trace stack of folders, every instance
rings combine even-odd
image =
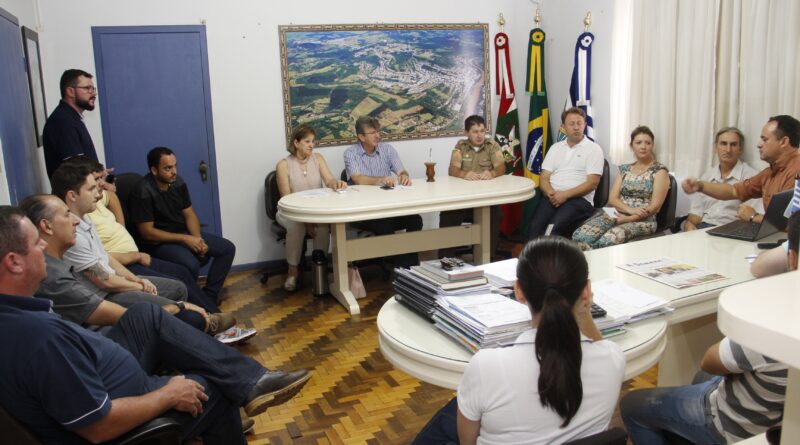
[[[600,318],[596,318],[595,322],[598,328],[606,337],[619,332],[624,332],[624,325],[648,318],[667,314],[673,311],[666,300],[633,288],[615,280],[608,279],[592,282],[593,298],[594,302],[606,310],[606,315]]]
[[[441,298],[433,316],[435,326],[470,351],[475,352],[480,349],[513,344],[514,340],[523,332],[531,328],[531,315],[528,307],[514,300],[498,294],[480,294],[474,295]]]
[[[480,275],[472,275],[465,278],[449,279],[432,272],[424,267],[424,263],[419,266],[413,266],[409,269],[396,268],[395,273],[396,278],[393,284],[395,288],[397,301],[431,321],[439,299],[443,297],[472,295],[490,292],[491,288],[486,279],[479,270]]]

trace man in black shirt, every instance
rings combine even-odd
[[[47,174],[49,178],[58,166],[66,159],[80,154],[97,161],[97,156],[93,142],[84,123],[82,114],[85,110],[94,111],[97,95],[97,91],[92,80],[93,76],[85,71],[74,69],[69,69],[62,74],[60,82],[61,101],[48,118],[43,129],[43,144]]]
[[[235,245],[226,239],[200,230],[200,223],[193,209],[187,186],[177,173],[177,160],[173,151],[166,147],[156,147],[148,153],[147,160],[150,171],[135,187],[129,197],[129,208],[131,220],[135,223],[142,241],[141,248],[154,257],[186,266],[196,278],[199,274],[200,267],[211,260],[204,290],[211,299],[217,301],[225,279],[230,270],[235,254]]]

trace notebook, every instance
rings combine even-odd
[[[707,230],[708,235],[737,239],[748,241],[756,241],[785,229],[787,224],[787,219],[783,214],[793,195],[793,190],[789,190],[773,195],[761,224],[739,220]]]

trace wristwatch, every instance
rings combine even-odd
[[[183,301],[177,301],[173,303],[179,308],[179,312],[186,310],[186,309],[185,305]]]
[[[759,213],[755,212],[757,213],[755,213],[749,218],[749,222],[753,222],[755,217],[759,215]]]

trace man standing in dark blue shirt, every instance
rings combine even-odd
[[[308,371],[283,372],[267,370],[255,361],[199,332],[152,304],[140,303],[129,308],[105,337],[63,320],[52,312],[50,300],[30,298],[46,275],[44,252],[46,245],[30,220],[19,209],[0,205],[0,338],[0,404],[15,418],[34,432],[43,443],[77,444],[108,441],[158,416],[166,415],[183,425],[182,443],[201,436],[205,445],[245,444],[238,407],[243,406],[248,415],[256,415],[293,397],[311,377]],[[183,375],[169,377],[154,375],[155,369],[163,368],[187,372]]]
[[[49,178],[55,170],[64,160],[74,156],[83,155],[94,160],[98,160],[93,142],[83,121],[83,111],[94,111],[97,95],[97,91],[92,80],[93,76],[85,71],[74,69],[68,69],[62,74],[60,82],[61,101],[48,118],[43,129],[43,144],[47,174]]]

